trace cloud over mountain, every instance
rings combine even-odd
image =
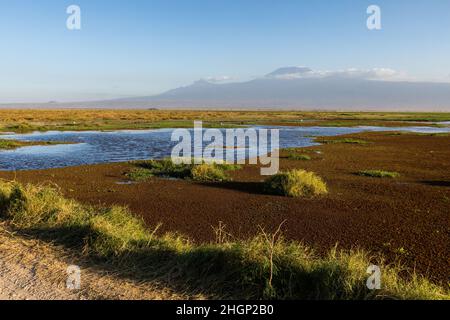
[[[204,78],[205,81],[213,83],[222,83],[229,82],[235,80],[233,77],[229,76],[219,76],[211,77],[212,76]]]
[[[306,67],[282,67],[266,75],[265,78],[274,79],[283,79],[287,80],[294,79],[317,78],[349,78],[369,80],[405,80],[406,76],[403,74],[392,69],[386,68],[376,68],[363,70],[354,68],[336,71],[316,71]]]
[[[350,69],[334,71],[316,71],[307,67],[283,67],[253,80],[242,82],[234,82],[218,83],[214,81],[204,80],[198,81],[191,85],[174,89],[156,96],[135,98],[135,104],[142,103],[156,107],[208,108],[254,108],[313,109],[384,110],[421,110],[450,111],[450,83],[422,82],[413,81],[404,74],[388,68],[377,68],[365,70],[357,69]]]
[[[256,108],[279,109],[345,110],[411,111],[450,111],[450,83],[426,82],[413,81],[404,74],[387,68],[377,68],[365,70],[357,69],[350,69],[334,71],[316,71],[307,67],[283,67],[253,80],[241,82],[232,82],[230,77],[223,76],[206,78],[189,85],[173,89],[159,95],[90,102],[52,105],[52,107],[135,108]]]

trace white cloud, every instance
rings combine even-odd
[[[204,78],[205,81],[212,83],[220,83],[227,82],[235,80],[233,77],[229,76],[220,76],[212,77],[213,76]]]
[[[386,68],[376,68],[363,70],[352,68],[351,69],[343,70],[342,71],[330,72],[325,75],[330,76],[334,76],[347,78],[351,78],[371,80],[404,80],[407,78],[406,74],[397,71],[392,69]]]
[[[303,67],[288,67],[286,68],[281,68],[267,75],[266,78],[280,79],[284,79],[288,80],[291,79],[314,78],[327,78],[332,77],[356,79],[377,80],[387,80],[392,81],[407,80],[408,78],[406,74],[392,69],[386,68],[361,69],[353,68],[335,71],[317,71]]]

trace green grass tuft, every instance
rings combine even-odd
[[[360,139],[348,138],[342,138],[340,139],[320,139],[316,141],[323,144],[335,144],[339,143],[350,144],[362,144],[362,145],[370,143],[368,141]]]
[[[127,177],[133,181],[145,181],[147,180],[154,175],[151,170],[143,168],[136,168],[126,174]]]
[[[291,160],[301,160],[306,161],[311,160],[311,157],[307,155],[303,154],[289,153],[291,154],[288,154],[287,158]]]
[[[360,171],[359,170],[358,175],[370,177],[385,178],[396,178],[400,176],[400,174],[396,172],[392,172],[380,170],[363,170],[365,171]]]
[[[10,140],[0,139],[0,149],[4,149],[8,150],[17,148],[21,146],[21,145],[18,141]]]
[[[314,173],[299,169],[296,169],[285,172],[281,172],[268,178],[265,182],[265,187],[267,192],[291,197],[316,196],[326,194],[328,193],[327,187],[324,181]]]
[[[241,170],[242,168],[242,166],[237,164],[221,163],[214,163],[214,165],[224,171],[232,171]]]
[[[226,181],[230,179],[226,172],[226,171],[240,170],[242,166],[224,163],[219,164],[213,163],[204,163],[200,164],[188,163],[176,164],[170,159],[158,160],[140,161],[135,163],[139,168],[129,173],[128,176],[132,179],[138,181],[144,180],[151,176],[168,177],[183,179],[190,179],[201,182],[219,182]]]
[[[164,159],[159,161],[155,160],[141,161],[135,163],[138,167],[146,169],[150,171],[153,175],[163,177],[169,177],[183,179],[191,177],[191,171],[193,164],[177,164],[173,163],[171,159]]]
[[[194,181],[207,182],[220,182],[229,180],[229,177],[225,174],[224,170],[217,166],[213,164],[208,164],[204,164],[196,165],[192,167],[191,172],[192,178]]]

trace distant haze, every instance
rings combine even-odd
[[[291,109],[340,110],[418,111],[450,111],[450,83],[420,82],[405,80],[393,70],[385,69],[359,70],[353,69],[332,72],[316,71],[306,67],[284,67],[271,72],[263,77],[244,82],[219,83],[209,80],[200,80],[190,85],[174,89],[158,95],[99,101],[72,103],[17,104],[1,105],[1,107],[30,108],[183,108],[189,109],[198,108],[232,108]]]

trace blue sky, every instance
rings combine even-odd
[[[0,102],[32,102],[89,100],[138,95],[150,95],[193,82],[201,78],[228,76],[239,82],[263,75],[279,67],[302,65],[318,70],[389,68],[403,72],[415,79],[450,81],[450,0],[371,0],[310,1],[228,0],[73,0],[69,1],[59,0],[0,0]],[[69,31],[66,27],[66,8],[72,4],[80,5],[82,15],[82,31]],[[382,14],[382,31],[369,31],[366,27],[366,9],[371,4],[380,5]]]

